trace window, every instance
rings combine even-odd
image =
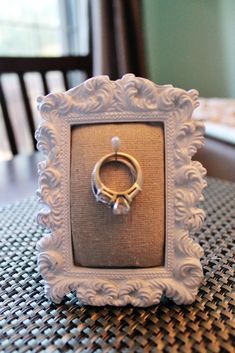
[[[1,11],[0,12],[0,56],[57,56],[73,54],[83,55],[88,53],[88,0],[40,0],[40,2],[29,0],[12,0],[9,2],[5,0],[0,0]]]
[[[29,0],[11,0],[10,2],[5,0],[0,0],[1,11],[0,12],[0,56],[5,57],[11,56],[18,57],[53,57],[67,55],[86,55],[89,51],[88,12],[88,0],[40,0],[40,2]],[[1,81],[8,104],[9,113],[15,134],[19,153],[30,153],[33,149],[31,138],[29,132],[17,75],[13,74],[1,74]],[[30,95],[29,97],[33,115],[36,125],[37,125],[39,117],[36,108],[36,97],[43,94],[43,86],[39,73],[27,73],[24,77]],[[0,160],[8,159],[12,157],[3,120],[1,106],[0,108]],[[50,92],[60,91],[64,91],[64,87],[61,73],[53,71],[47,73],[49,88]],[[84,78],[79,71],[74,71],[69,74],[70,85],[74,86],[84,80]]]

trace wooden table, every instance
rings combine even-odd
[[[31,155],[19,155],[12,159],[8,161],[0,162],[0,206],[17,201],[19,201],[30,196],[34,195],[37,188],[37,165],[39,161],[43,160],[43,156],[38,152]]]
[[[207,170],[207,175],[221,179],[235,182],[235,146],[229,143],[224,142],[214,138],[206,137],[205,141],[205,145],[201,150],[200,148],[194,158],[196,160],[200,161]]]

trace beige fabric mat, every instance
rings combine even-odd
[[[164,182],[164,142],[163,129],[160,124],[134,123],[121,123],[117,124],[108,124],[86,125],[74,127],[72,131],[71,144],[71,220],[72,238],[75,264],[90,267],[144,267],[159,266],[164,264]],[[121,151],[130,154],[137,159],[141,166],[144,178],[143,190],[132,202],[130,214],[123,216],[116,216],[112,214],[112,210],[100,203],[96,202],[91,190],[90,181],[92,171],[95,164],[102,156],[112,152],[111,140],[113,136],[119,136],[121,140]],[[130,184],[130,177],[126,169],[112,163],[103,169],[102,177],[105,183],[117,190],[124,189]]]

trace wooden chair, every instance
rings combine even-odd
[[[47,79],[47,72],[60,71],[62,74],[64,85],[64,89],[68,90],[70,87],[68,76],[69,72],[74,70],[78,70],[84,73],[86,79],[92,75],[92,60],[90,54],[86,56],[75,56],[38,58],[32,57],[22,57],[18,58],[12,57],[0,57],[0,102],[8,140],[12,155],[16,155],[19,150],[16,141],[8,104],[2,83],[2,75],[13,73],[17,74],[20,89],[29,129],[33,144],[34,149],[36,149],[36,142],[34,138],[35,126],[31,107],[29,99],[29,94],[25,78],[26,73],[32,73],[36,72],[40,74],[41,79],[44,92],[41,93],[47,95],[49,92],[49,87]]]

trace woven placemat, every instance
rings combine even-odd
[[[37,271],[35,243],[46,232],[35,224],[34,217],[37,208],[37,204],[34,198],[7,206],[0,210],[0,300],[1,304],[0,315],[0,352],[94,352],[99,353],[107,352],[111,353],[118,352],[188,352],[234,352],[231,341],[234,337],[234,297],[233,293],[234,277],[233,267],[235,262],[233,242],[235,233],[235,184],[217,180],[209,179],[209,186],[204,193],[206,198],[204,205],[208,215],[200,233],[196,235],[205,251],[205,255],[202,261],[205,277],[194,304],[187,306],[177,306],[172,301],[164,299],[161,304],[147,308],[136,308],[129,306],[123,308],[111,307],[81,307],[73,294],[68,295],[62,304],[58,305],[50,303],[44,295],[43,281]]]

